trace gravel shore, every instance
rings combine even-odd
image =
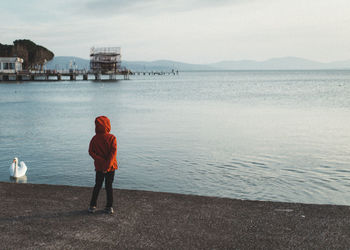
[[[237,200],[233,199],[129,190],[114,190],[115,214],[109,215],[102,212],[105,202],[105,189],[101,190],[98,205],[98,211],[94,214],[88,214],[87,210],[92,188],[84,187],[30,184],[20,184],[0,182],[0,231],[1,249],[138,249],[142,248],[165,249],[321,249],[350,249],[350,206],[323,205]]]

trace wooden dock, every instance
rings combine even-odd
[[[130,71],[109,72],[105,73],[95,73],[90,71],[82,70],[63,70],[59,71],[53,70],[46,70],[44,71],[21,71],[14,73],[8,73],[0,72],[0,81],[61,81],[90,80],[94,80],[98,81],[103,80],[117,80],[118,76],[122,76],[124,80],[129,80]]]
[[[164,71],[145,71],[139,72],[141,71],[132,72],[129,74],[136,75],[178,75],[179,73],[178,69],[177,71],[173,70],[168,72]]]
[[[168,72],[162,71],[136,72],[132,72],[129,70],[114,72],[100,73],[96,73],[92,71],[82,70],[55,70],[33,71],[24,70],[13,73],[8,73],[0,72],[0,82],[3,81],[68,81],[85,80],[83,81],[92,80],[98,81],[105,80],[129,80],[131,75],[147,75],[151,76],[158,75],[178,75],[178,71],[172,71]]]

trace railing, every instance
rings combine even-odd
[[[90,60],[90,62],[109,62],[113,63],[117,62],[121,62],[121,57],[119,56],[114,56],[110,57],[106,56],[92,56]]]
[[[90,53],[91,55],[94,54],[120,54],[120,47],[93,47],[90,49]]]

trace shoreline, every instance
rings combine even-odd
[[[147,189],[137,189],[139,188],[134,189],[117,187],[113,186],[113,190],[130,191],[150,192],[153,193],[162,193],[172,195],[198,196],[202,197],[213,198],[220,198],[234,200],[248,201],[267,202],[283,203],[292,204],[316,205],[327,205],[342,206],[346,206],[350,207],[350,203],[348,204],[331,203],[313,202],[315,203],[304,201],[296,201],[280,200],[270,199],[272,200],[261,198],[263,199],[251,199],[247,198],[233,197],[222,195],[210,195],[193,192],[186,192],[166,191],[162,191]],[[93,188],[94,184],[86,185],[77,184],[77,185],[71,184],[73,185],[63,184],[51,184],[43,183],[27,182],[26,178],[24,183],[19,177],[16,182],[11,176],[8,181],[4,180],[0,180],[0,183],[26,184],[39,185],[57,186],[68,187],[89,188]]]
[[[0,214],[0,238],[5,249],[14,248],[26,248],[41,249],[46,248],[63,249],[82,248],[86,249],[99,248],[111,249],[120,248],[157,248],[197,249],[230,248],[253,249],[260,248],[273,249],[296,248],[307,248],[322,249],[331,248],[343,249],[350,245],[350,206],[338,205],[324,205],[266,201],[254,201],[215,197],[134,190],[114,189],[114,216],[102,213],[105,201],[105,189],[101,190],[98,202],[96,215],[87,213],[92,187],[86,187],[40,184],[23,184],[0,182],[0,194],[2,207]]]
[[[259,202],[268,202],[277,203],[284,204],[282,203],[291,204],[314,205],[325,206],[323,205],[338,206],[343,206],[350,207],[350,204],[323,203],[317,203],[298,201],[281,201],[277,200],[259,199],[239,198],[227,196],[222,196],[208,195],[197,193],[189,193],[191,192],[186,193],[167,191],[162,191],[142,189],[134,189],[115,187],[114,185],[113,190],[128,191],[134,191],[155,193],[173,195],[196,196],[210,198],[216,198],[234,200],[244,201]],[[16,182],[11,179],[7,181],[0,180],[0,184],[2,183],[23,184],[55,186],[63,187],[82,188],[91,188],[95,187],[93,182],[92,185],[79,185],[57,184],[38,183],[28,182],[22,182],[20,181]],[[101,190],[104,190],[104,186],[103,186]]]

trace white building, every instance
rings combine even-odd
[[[17,73],[17,72],[22,70],[22,67],[23,59],[16,57],[0,57],[0,73]]]

